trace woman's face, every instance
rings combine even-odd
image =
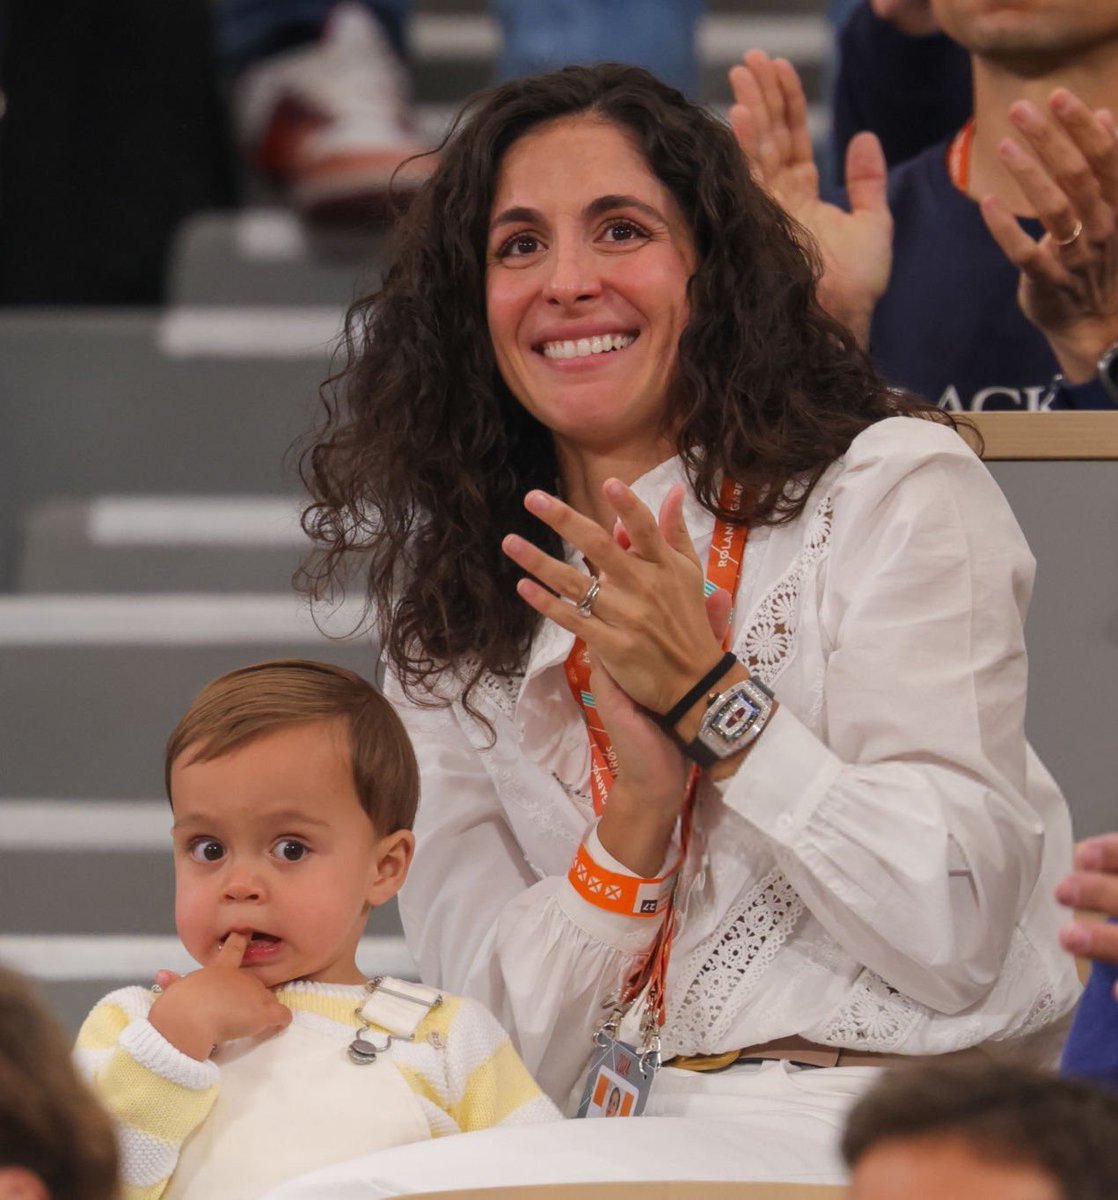
[[[627,133],[601,118],[582,115],[557,119],[530,131],[508,148],[498,175],[488,237],[486,287],[488,325],[501,375],[521,404],[551,430],[560,446],[628,454],[662,443],[662,416],[676,367],[679,339],[688,319],[687,285],[697,263],[691,232],[671,193],[651,170]]]

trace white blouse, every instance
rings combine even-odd
[[[939,1053],[993,1040],[1016,1043],[1026,1057],[1051,1054],[1052,1037],[1034,1037],[1072,1008],[1078,991],[1073,962],[1059,949],[1053,886],[1070,865],[1070,824],[1063,796],[1024,739],[1027,661],[1022,633],[1035,565],[1007,503],[981,462],[953,430],[925,420],[893,417],[868,428],[824,474],[795,522],[750,531],[733,622],[733,650],[774,691],[781,706],[734,777],[701,786],[669,979],[664,1055],[714,1053],[795,1034],[837,1046],[905,1054]],[[537,632],[522,678],[484,678],[472,701],[492,722],[495,738],[460,705],[431,709],[408,703],[392,678],[386,688],[414,739],[422,777],[417,857],[400,901],[405,933],[425,981],[479,998],[505,1023],[544,1089],[562,1103],[584,1070],[601,1005],[655,933],[650,920],[607,912],[582,899],[565,877],[580,839],[603,865],[619,870],[594,837],[587,734],[563,673],[572,635],[548,622]],[[633,486],[655,513],[671,484],[686,478],[678,459],[663,463]],[[714,521],[692,496],[684,512],[704,562]]]

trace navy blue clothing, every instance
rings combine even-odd
[[[1114,991],[1118,978],[1118,966],[1095,963],[1080,1001],[1062,1056],[1061,1073],[1099,1083],[1118,1089],[1118,1003]]]
[[[972,110],[971,66],[969,53],[943,34],[915,37],[903,33],[876,15],[864,2],[853,10],[838,35],[838,66],[832,105],[832,160],[840,172],[848,142],[858,132],[869,129],[880,137],[888,165],[896,165],[952,134],[965,123]]]
[[[886,379],[950,410],[1036,410],[1041,407],[1059,367],[1045,337],[1026,319],[1016,300],[1019,274],[987,231],[977,204],[952,185],[946,165],[946,143],[938,144],[889,172],[888,195],[895,226],[893,270],[887,290],[875,310],[870,339],[871,356]],[[1100,383],[1094,381],[1058,391],[1051,408],[1115,408]],[[1024,221],[1024,228],[1035,238],[1042,232],[1038,221]]]

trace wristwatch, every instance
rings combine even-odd
[[[751,745],[764,730],[776,706],[774,694],[762,683],[753,677],[736,683],[720,693],[712,696],[695,738],[683,747],[686,755],[700,767],[705,769]]]
[[[1111,401],[1118,405],[1118,343],[1117,341],[1104,350],[1097,363],[1097,372],[1099,380]]]

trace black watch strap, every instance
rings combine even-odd
[[[710,768],[720,761],[720,757],[698,737],[682,745],[683,752],[689,760],[701,769],[706,770]]]
[[[728,650],[709,671],[699,680],[688,691],[669,711],[662,715],[652,714],[654,721],[668,732],[673,733],[676,724],[698,700],[704,696],[738,661],[737,657]]]

